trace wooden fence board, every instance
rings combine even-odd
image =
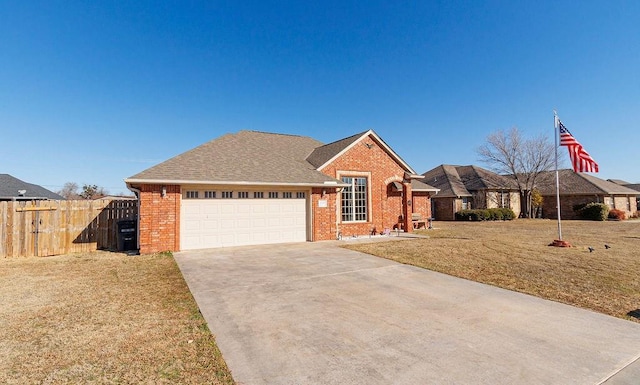
[[[78,252],[88,252],[100,249],[117,250],[117,221],[124,219],[137,219],[137,200],[70,200],[68,201],[29,201],[25,202],[11,201],[0,202],[0,257],[48,256]]]

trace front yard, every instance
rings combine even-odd
[[[136,383],[155,384],[234,384],[233,380],[220,353],[171,254],[136,256],[102,252],[54,257],[0,259],[0,384],[89,384],[93,383],[124,384]]]
[[[580,221],[563,221],[563,239],[569,241],[574,247],[568,248],[548,247],[549,243],[557,238],[557,221],[519,219],[506,222],[435,222],[433,230],[423,231],[431,239],[349,245],[348,248],[455,276],[525,293],[630,320],[640,322],[640,245],[640,220],[602,222]]]

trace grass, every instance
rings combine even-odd
[[[173,258],[170,253],[142,256],[127,256],[115,253],[98,252],[89,254],[41,258],[7,259],[0,260],[0,376],[0,384],[42,383],[51,384],[125,384],[138,383],[169,384],[235,384],[233,379]]]
[[[580,221],[563,221],[563,238],[574,246],[570,248],[548,247],[549,243],[557,238],[557,222],[548,220],[535,220],[519,219],[506,222],[436,222],[433,230],[423,231],[430,239],[422,239],[349,245],[348,248],[451,275],[508,289],[634,321],[640,322],[640,221],[616,221],[602,222]],[[606,250],[605,243],[612,248]]]

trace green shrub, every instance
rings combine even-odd
[[[484,209],[462,210],[455,213],[455,219],[459,221],[473,221],[496,220],[511,220],[515,218],[515,214],[512,209],[506,208],[492,208],[490,209]]]
[[[593,202],[587,204],[582,208],[577,211],[581,219],[597,221],[604,221],[607,219],[609,211],[609,207],[602,203],[597,203]]]
[[[608,216],[609,219],[622,220],[626,219],[626,215],[624,211],[616,209],[613,209],[609,211]]]

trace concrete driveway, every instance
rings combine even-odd
[[[640,377],[640,324],[417,268],[337,247],[337,241],[181,252],[174,254],[179,266],[238,384],[515,384],[639,384]]]

